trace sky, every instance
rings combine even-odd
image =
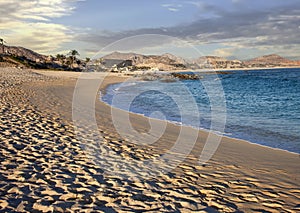
[[[8,45],[25,47],[43,54],[50,54],[55,55],[59,53],[65,54],[74,49],[78,51],[82,58],[88,57],[93,58],[96,53],[107,53],[111,51],[136,52],[146,54],[161,54],[167,52],[187,58],[193,58],[204,55],[214,55],[234,59],[244,60],[267,54],[278,54],[291,59],[300,59],[300,0],[294,0],[163,0],[21,0],[0,0],[0,38],[4,38]]]

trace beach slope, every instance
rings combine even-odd
[[[178,137],[181,127],[167,122],[164,133],[155,144],[142,145],[134,138],[125,140],[117,132],[112,119],[110,106],[99,101],[95,102],[95,113],[98,129],[102,139],[100,147],[93,143],[89,144],[76,134],[72,117],[72,102],[75,85],[80,73],[22,70],[11,68],[1,68],[0,73],[0,147],[0,211],[34,212],[74,212],[78,211],[117,212],[139,211],[164,212],[293,212],[300,211],[300,160],[299,155],[280,150],[276,150],[239,140],[224,137],[214,157],[203,166],[197,162],[208,133],[197,130],[197,138],[194,148],[184,160],[166,173],[158,171],[151,177],[145,177],[144,161],[158,158],[171,149]],[[149,132],[149,118],[130,113],[130,118],[133,128],[141,132]],[[113,75],[105,78],[100,89],[104,89],[108,84],[124,81],[124,77]],[[186,133],[183,138],[188,142],[196,130],[184,127]],[[159,121],[155,121],[159,125],[165,125]],[[167,166],[167,161],[162,166]]]

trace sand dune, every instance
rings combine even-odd
[[[189,156],[175,168],[167,173],[158,171],[154,177],[145,179],[144,161],[154,162],[171,147],[178,134],[179,127],[168,123],[165,133],[155,145],[141,146],[119,136],[112,123],[110,107],[100,102],[96,103],[96,117],[103,144],[84,144],[75,133],[72,118],[72,101],[74,86],[79,73],[65,73],[23,70],[8,68],[0,68],[0,120],[0,164],[0,212],[22,212],[145,212],[276,212],[300,212],[300,160],[299,156],[283,151],[270,149],[234,139],[224,138],[215,156],[205,166],[197,163],[207,133],[198,131],[199,136],[195,147]],[[134,128],[143,131],[148,129],[148,119],[142,116],[130,115]],[[122,81],[122,77],[112,76],[104,80],[103,88],[110,83]],[[169,162],[160,162],[162,166],[167,166]]]

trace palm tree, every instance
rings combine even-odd
[[[56,60],[61,61],[62,59],[62,55],[61,54],[57,54],[56,56]]]
[[[63,64],[64,64],[66,57],[65,55],[61,54],[57,54],[56,56],[56,60],[62,63]]]
[[[70,55],[69,57],[72,69],[73,68],[73,64],[75,60],[76,62],[76,56],[78,55],[79,56],[80,55],[78,51],[76,50],[72,50],[67,54]]]
[[[0,43],[2,47],[2,53],[4,56],[4,43],[6,43],[4,39],[2,38],[0,38]]]
[[[77,54],[79,56],[80,55],[78,51],[76,50],[71,50],[69,53],[69,55],[76,57]]]

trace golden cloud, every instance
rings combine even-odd
[[[69,27],[59,24],[51,23],[51,19],[69,15],[74,11],[74,3],[82,0],[25,0],[21,1],[17,0],[12,0],[8,2],[5,0],[0,0],[0,37],[3,37],[7,41],[9,45],[23,46],[45,54],[48,54],[60,48],[62,44],[69,41],[73,38],[72,31]]]

